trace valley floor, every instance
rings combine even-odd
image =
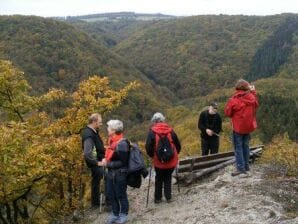
[[[130,212],[129,217],[129,223],[142,224],[172,224],[176,223],[191,224],[273,224],[298,224],[297,210],[298,206],[298,180],[294,179],[287,181],[270,180],[263,178],[264,174],[264,168],[258,165],[252,166],[251,176],[247,178],[231,177],[232,166],[226,168],[201,181],[188,187],[181,187],[181,191],[179,194],[177,185],[173,185],[173,203],[167,204],[166,202],[156,205],[153,202],[154,179],[150,189],[150,200],[148,208],[146,208],[146,196],[148,184],[148,178],[144,181],[141,189],[129,189]],[[99,214],[97,210],[92,212],[87,212],[83,223],[94,224],[106,223],[108,213]]]

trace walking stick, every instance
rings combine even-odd
[[[180,187],[178,175],[178,170],[179,162],[178,160],[178,165],[176,167],[176,177],[178,189],[179,194],[180,192]]]
[[[105,175],[106,175],[105,172],[105,167],[103,167],[103,177],[101,183],[103,183],[101,187],[100,185],[101,190],[100,188],[100,202],[99,213],[102,213],[103,196],[103,193],[105,192],[103,192],[105,188],[105,180],[106,182],[105,178],[106,180]]]
[[[151,176],[152,170],[152,166],[150,166],[149,175],[149,181],[147,193],[147,197],[146,208],[148,207],[149,197],[150,188]]]

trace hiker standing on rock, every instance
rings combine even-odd
[[[256,111],[259,104],[256,94],[255,87],[244,80],[240,78],[237,82],[235,87],[236,91],[226,104],[224,111],[226,115],[232,119],[233,131],[233,141],[235,152],[236,162],[236,166],[237,170],[231,174],[234,176],[241,174],[246,174],[250,170],[249,165],[250,151],[249,147],[250,133],[254,131],[257,127],[256,116]]]
[[[111,120],[107,123],[108,127],[107,128],[109,137],[108,141],[109,147],[106,149],[105,158],[102,165],[107,167],[108,171],[107,178],[107,192],[108,198],[112,205],[112,212],[108,219],[108,224],[116,223],[119,224],[126,223],[128,218],[129,204],[127,194],[127,177],[129,157],[129,145],[123,134],[123,122],[119,120]]]
[[[171,192],[172,174],[174,170],[178,163],[178,155],[181,149],[181,146],[178,138],[176,134],[170,126],[165,122],[165,118],[163,114],[159,113],[155,113],[152,118],[151,121],[153,124],[148,134],[146,142],[146,149],[147,153],[153,160],[154,167],[156,172],[155,183],[155,189],[154,202],[159,204],[162,200],[162,189],[164,185],[164,194],[166,199],[168,203],[171,202]]]
[[[96,208],[100,206],[100,181],[103,176],[102,162],[101,162],[104,157],[105,152],[103,143],[100,136],[99,137],[98,129],[102,124],[102,118],[100,114],[95,113],[90,116],[88,120],[88,126],[83,129],[82,134],[82,145],[84,153],[84,157],[88,167],[90,168],[92,176],[91,187],[91,204],[92,208]]]
[[[222,130],[222,121],[221,116],[217,113],[218,105],[216,102],[212,102],[207,110],[204,111],[200,114],[198,122],[198,127],[201,131],[201,146],[202,156],[208,155],[210,152],[210,154],[214,154],[218,153],[219,145],[219,134]]]

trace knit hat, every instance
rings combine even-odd
[[[244,90],[246,91],[250,89],[249,87],[250,85],[248,81],[247,83],[247,81],[243,79],[239,79],[236,83],[235,89],[238,90]]]

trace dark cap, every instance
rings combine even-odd
[[[216,102],[211,102],[210,105],[211,106],[216,109],[218,108],[218,103]]]

